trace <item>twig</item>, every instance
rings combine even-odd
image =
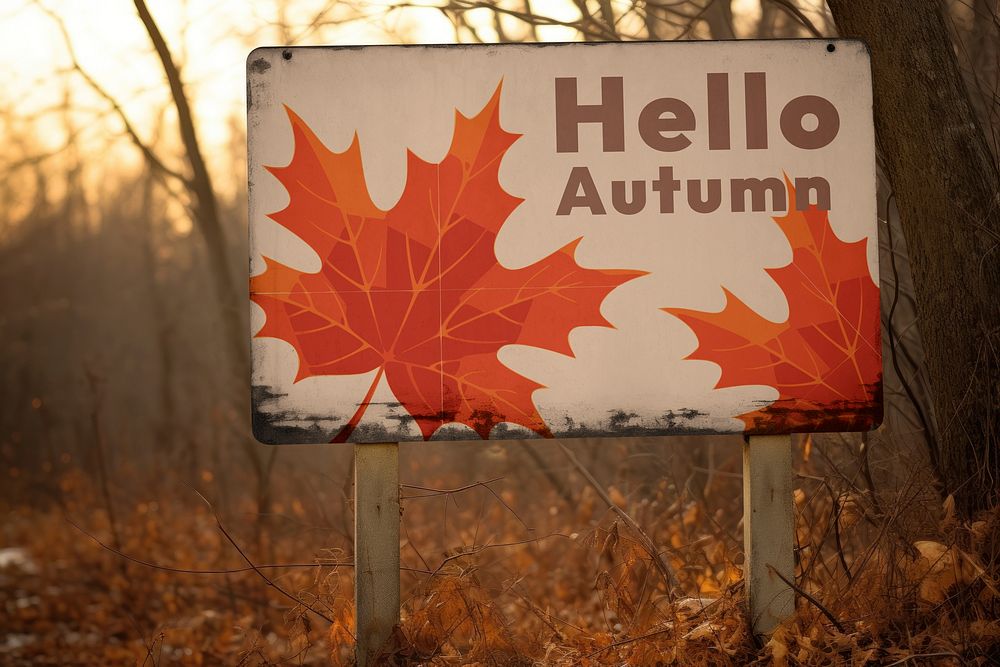
[[[861,470],[866,482],[874,509],[880,515],[884,514],[880,503],[875,485],[870,463],[870,435],[868,431],[861,434],[861,446],[860,450],[861,458]],[[892,330],[888,334],[892,336]]]
[[[443,568],[446,564],[452,561],[463,557],[476,555],[488,549],[518,546],[538,542],[551,537],[561,537],[571,539],[569,536],[561,533],[551,533],[548,535],[518,541],[503,543],[489,544],[489,543],[453,554],[444,558],[430,575],[436,576]]]
[[[832,488],[828,486],[833,504],[833,526],[835,541],[837,548],[837,553],[839,561],[849,581],[853,580],[852,573],[846,561],[842,540],[839,521],[842,513],[842,505],[841,501],[843,494],[839,495],[835,497]]]
[[[624,639],[613,643],[605,647],[591,653],[586,656],[588,659],[607,651],[625,645],[653,637],[674,630],[674,627],[672,626],[657,630],[635,637]]]
[[[541,26],[557,26],[568,27],[576,30],[586,37],[604,39],[611,41],[620,41],[621,37],[590,16],[589,20],[569,21],[563,21],[547,16],[523,12],[498,6],[488,2],[479,2],[468,0],[456,0],[450,9],[461,12],[482,8],[511,16],[532,25]],[[420,4],[415,2],[402,2],[391,5],[387,10],[385,14],[402,9],[429,9],[440,10],[441,8],[435,5]],[[598,31],[589,30],[588,23],[597,27]]]
[[[768,569],[796,592],[807,600],[812,604],[843,634],[847,634],[847,631],[838,619],[821,603],[816,598],[788,579],[768,563]]]
[[[181,574],[208,575],[235,574],[254,571],[254,567],[248,567],[225,569],[192,569],[175,567],[141,559],[126,553],[105,543],[95,536],[84,529],[66,515],[65,519],[68,523],[103,549],[135,564],[158,570]],[[324,561],[326,562],[257,564],[255,569],[311,568],[336,567],[354,568],[354,562],[336,561]],[[434,574],[430,569],[404,567],[400,569],[425,574]]]
[[[443,495],[449,496],[455,493],[461,492],[479,487],[486,489],[510,514],[514,516],[517,520],[528,532],[535,530],[526,524],[512,507],[494,490],[488,485],[494,482],[504,479],[503,477],[497,477],[483,482],[475,482],[464,486],[451,489],[440,489],[407,484],[401,484],[402,487],[429,492],[424,494],[409,496],[402,496],[400,500],[418,499]]]
[[[188,186],[190,184],[188,178],[180,173],[166,166],[147,144],[141,139],[124,110],[116,99],[83,68],[79,61],[67,28],[61,17],[39,1],[35,5],[55,23],[63,38],[64,44],[71,63],[71,68],[80,75],[91,89],[107,102],[112,108],[118,117],[131,141],[153,167],[161,173],[176,179]]]
[[[820,31],[816,27],[803,13],[796,5],[788,0],[769,0],[772,4],[776,5],[786,13],[792,17],[810,32],[815,38],[823,38],[825,35]]]
[[[401,522],[401,527],[404,533],[406,543],[414,552],[428,571],[430,571],[430,566],[409,535],[407,524],[406,522]]]
[[[924,658],[947,657],[952,657],[962,661],[962,656],[954,652],[944,651],[946,652],[941,652],[922,654],[914,654],[889,664],[885,667],[892,667],[906,664],[913,660]]]
[[[97,375],[86,364],[84,369],[93,397],[93,406],[91,414],[91,423],[94,439],[94,447],[97,461],[98,477],[101,493],[104,502],[114,546],[120,549],[123,544],[118,530],[118,524],[115,510],[108,483],[108,474],[105,450],[104,434],[101,428],[100,416],[103,400],[103,396]],[[120,571],[128,582],[127,571],[122,563]]]
[[[335,620],[311,606],[307,604],[278,585],[271,579],[257,566],[252,561],[224,527],[220,519],[213,506],[203,494],[196,490],[194,491],[206,504],[212,513],[216,521],[218,528],[227,540],[237,551],[255,573],[269,586],[273,588],[284,596],[312,612],[332,625],[335,623]]]
[[[401,484],[400,487],[424,491],[429,493],[419,495],[407,496],[402,496],[401,500],[415,499],[445,495],[461,492],[492,483],[503,479],[503,477],[496,477],[485,481],[476,482],[459,487],[448,489],[443,489],[432,487],[427,487],[409,484]]]
[[[575,507],[576,503],[572,493],[568,490],[562,482],[553,472],[551,468],[543,458],[533,443],[526,441],[521,441],[522,450],[533,460],[537,470],[543,474],[554,489],[567,505],[571,508]]]
[[[678,585],[676,577],[672,569],[655,546],[652,540],[625,511],[614,503],[604,488],[568,447],[560,441],[559,446],[570,461],[612,511],[635,533],[640,543],[651,558],[654,565],[660,573],[666,585],[666,593],[670,601],[674,600],[673,589]]]

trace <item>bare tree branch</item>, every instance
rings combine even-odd
[[[807,29],[814,37],[821,38],[826,37],[799,8],[794,3],[789,0],[766,0],[777,6]]]
[[[818,610],[843,634],[847,634],[847,631],[841,622],[821,603],[815,597],[787,578],[770,565],[768,565],[768,570],[774,574],[790,587],[814,606]]]
[[[612,511],[631,529],[650,557],[654,565],[661,575],[666,585],[666,592],[669,599],[673,601],[673,590],[678,584],[675,574],[651,539],[634,520],[631,516],[613,502],[606,490],[565,444],[558,442],[559,446],[570,461]]]
[[[489,2],[470,0],[450,0],[448,4],[443,6],[405,2],[395,3],[387,9],[387,13],[398,10],[411,8],[430,9],[447,12],[447,10],[458,12],[463,12],[474,9],[485,8],[497,13],[505,14],[516,18],[530,25],[539,26],[557,26],[571,28],[578,31],[585,37],[593,39],[603,39],[611,41],[621,41],[621,37],[615,31],[604,26],[598,21],[588,16],[576,21],[565,21],[542,15],[501,7]]]
[[[115,98],[83,68],[76,54],[71,38],[63,20],[60,16],[40,2],[36,1],[38,8],[53,20],[62,35],[65,47],[71,62],[71,69],[80,75],[90,88],[110,105],[122,123],[127,134],[134,145],[140,150],[147,161],[157,170],[164,174],[176,179],[189,186],[190,182],[187,177],[166,166],[162,161],[142,139],[138,134],[124,110]]]
[[[193,114],[179,72],[164,38],[149,11],[144,0],[134,0],[135,7],[157,54],[168,82],[177,117],[181,138],[192,173],[187,183],[193,199],[194,220],[206,244],[210,257],[209,268],[223,314],[226,350],[230,353],[233,376],[242,385],[249,371],[249,353],[241,314],[242,294],[237,288],[231,271],[227,246],[212,181],[197,138]],[[258,475],[264,471],[252,445],[248,447],[248,453],[254,461]]]
[[[308,610],[332,624],[336,623],[333,619],[290,593],[267,576],[247,555],[223,525],[215,509],[205,496],[196,490],[194,491],[204,501],[215,518],[218,529],[226,539],[237,551],[250,568],[269,586],[285,597]]]

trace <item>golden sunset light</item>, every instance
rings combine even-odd
[[[474,666],[847,665],[1000,665],[1000,259],[1000,0],[2,0],[0,29],[0,665]]]

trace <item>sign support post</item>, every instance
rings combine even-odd
[[[364,667],[374,664],[373,658],[389,638],[400,617],[400,516],[398,443],[355,444],[355,536],[354,540],[356,633],[356,660],[358,667]]]
[[[248,187],[254,344],[251,369],[254,435],[268,445],[356,441],[355,567],[358,665],[370,665],[400,617],[398,445],[382,440],[431,440],[442,426],[455,425],[448,437],[490,440],[497,424],[512,424],[546,437],[730,433],[747,406],[759,407],[743,431],[872,431],[881,421],[882,372],[877,254],[876,166],[870,56],[860,40],[805,40],[426,47],[260,47],[247,58]],[[750,436],[744,449],[745,583],[754,633],[768,634],[794,611],[796,590],[790,435]],[[577,357],[570,342],[580,327],[607,328]],[[385,408],[364,417],[380,385]],[[515,365],[505,362],[508,347],[526,348]],[[696,279],[676,270],[698,263]],[[666,78],[658,65],[667,57],[674,65]],[[697,221],[712,220],[707,236]],[[567,362],[544,361],[559,352]]]
[[[794,592],[787,582],[794,582],[794,541],[791,435],[751,436],[745,441],[743,452],[744,541],[744,578],[752,627],[755,635],[768,634],[794,612]]]

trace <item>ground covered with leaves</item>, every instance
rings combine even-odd
[[[556,444],[406,445],[402,454],[403,620],[383,657],[386,664],[479,665],[836,664],[996,664],[1000,659],[1000,509],[964,522],[918,469],[875,457],[856,437],[796,442],[796,613],[769,638],[754,640],[743,608],[740,441],[582,441],[569,444],[569,455]],[[330,453],[291,447],[278,458],[272,483],[264,492],[236,470],[202,469],[191,474],[112,467],[103,479],[64,459],[43,477],[7,469],[0,552],[0,663],[65,665],[351,664],[353,641],[350,447]]]

